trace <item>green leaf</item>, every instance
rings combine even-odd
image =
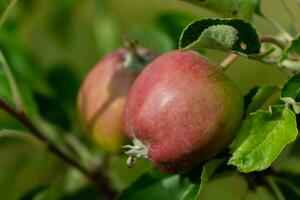
[[[182,31],[190,22],[195,20],[199,18],[198,16],[192,15],[190,13],[179,11],[174,11],[176,10],[172,11],[168,11],[160,13],[155,19],[155,24],[158,28],[166,33],[172,39],[174,46],[177,46]]]
[[[281,100],[287,104],[285,105],[291,106],[296,114],[299,114],[300,112],[300,73],[297,73],[290,78],[284,86],[281,92]]]
[[[260,2],[259,0],[221,0],[223,1],[217,0],[183,0],[197,5],[208,9],[224,17],[239,18],[243,19],[248,21],[251,20],[256,10],[258,9]]]
[[[299,72],[300,70],[300,36],[299,36],[291,42],[289,47],[284,51],[282,58],[280,62],[281,66],[287,70],[288,71],[293,73],[295,72]]]
[[[246,180],[243,176],[237,173],[232,173],[230,174],[216,177],[216,178],[209,182],[207,186],[202,194],[198,200],[244,200],[245,193],[246,193],[248,189]],[[266,200],[264,199],[258,199],[261,200]]]
[[[203,191],[205,187],[212,177],[218,168],[223,162],[224,164],[225,159],[214,159],[209,161],[204,164],[201,176],[201,180],[199,183],[195,183],[195,184],[183,199],[184,200],[197,200]]]
[[[139,45],[142,47],[148,48],[154,50],[156,51],[154,52],[164,52],[169,51],[175,48],[173,42],[169,36],[164,32],[153,26],[145,25],[136,26],[138,25],[134,26],[131,26],[128,31],[128,38],[131,40],[135,40],[139,41]]]
[[[207,162],[203,167],[203,169],[201,177],[201,185],[199,189],[197,197],[201,192],[202,192],[207,184],[214,174],[218,168],[225,160],[226,159],[215,159]]]
[[[70,118],[67,112],[65,107],[58,103],[58,100],[50,96],[47,96],[41,93],[36,92],[34,95],[33,102],[35,102],[38,109],[43,118],[59,127],[63,128],[65,130],[70,130],[71,126]]]
[[[30,200],[34,199],[35,196],[43,191],[47,189],[47,187],[45,186],[39,186],[26,193],[20,198],[18,199],[21,200]]]
[[[168,175],[162,174],[154,169],[150,169],[149,171],[144,174],[139,178],[128,188],[123,191],[117,196],[116,200],[120,200],[124,199],[124,200],[129,198],[133,195],[139,191],[148,187],[150,187],[158,183],[164,179],[170,177],[170,175]]]
[[[20,200],[44,200],[55,199],[59,199],[60,195],[60,191],[55,187],[47,187],[42,186],[35,188],[31,191],[27,193],[22,197],[21,196]]]
[[[238,53],[244,56],[252,56],[256,55],[260,53],[260,44],[259,37],[256,31],[251,24],[239,19],[204,19],[199,21],[195,21],[186,27],[182,33],[179,44],[180,49],[191,50],[200,50],[201,48],[205,48],[223,51],[227,52],[231,52]]]
[[[247,115],[260,109],[261,110],[266,110],[268,109],[270,105],[274,104],[274,102],[279,101],[280,95],[280,90],[278,86],[262,86],[264,87],[259,87],[255,93],[251,98],[251,102],[249,103],[245,109],[246,111],[246,115]]]
[[[157,198],[175,200],[197,200],[207,184],[221,164],[224,163],[225,159],[216,159],[206,162],[202,169],[197,170],[197,168],[193,171],[186,174],[180,175],[170,175],[162,174],[156,170],[152,169],[144,174],[139,178],[130,186],[121,193],[117,198],[117,200],[128,199],[155,199]],[[199,171],[201,174],[201,180],[200,176]],[[162,196],[157,196],[159,194]]]
[[[217,169],[224,161],[224,159],[216,159],[206,163],[203,168],[201,179],[197,170],[195,168],[196,173],[190,172],[188,174],[178,175],[170,175],[162,174],[158,172],[153,169],[144,174],[139,178],[130,186],[121,193],[116,199],[118,200],[127,199],[125,200],[152,199],[157,199],[182,200],[196,200],[209,180]],[[198,176],[195,181],[192,181],[191,178],[195,178],[194,176]],[[200,184],[202,178],[204,185]]]
[[[284,86],[281,92],[281,97],[290,97],[294,99],[294,100],[299,102],[300,100],[300,73],[293,75],[287,82]]]
[[[98,200],[103,198],[101,198],[101,194],[99,194],[99,192],[95,187],[91,186],[86,186],[82,188],[81,188],[78,190],[73,192],[73,193],[63,196],[64,197],[60,199],[67,200]]]
[[[298,134],[295,115],[291,110],[283,106],[272,106],[269,111],[263,111],[259,110],[255,113],[251,113],[242,123],[237,136],[231,148],[232,156],[228,162],[229,165],[233,165],[237,167],[239,171],[246,173],[256,171],[261,171],[269,167],[278,156],[286,145],[296,140],[297,134]]]

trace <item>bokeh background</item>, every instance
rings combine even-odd
[[[76,111],[76,94],[82,80],[87,72],[104,56],[122,46],[124,40],[138,40],[141,46],[149,48],[161,53],[177,48],[178,37],[183,27],[193,20],[208,17],[218,17],[208,11],[183,2],[172,0],[24,0],[19,1],[0,31],[0,45],[16,78],[26,105],[27,112],[38,121],[40,118],[42,128],[48,131],[50,137],[59,142],[60,138],[66,138],[72,140],[73,136],[80,138],[95,155],[101,157],[101,149],[94,145],[86,136],[79,122]],[[0,138],[0,199],[6,200],[25,199],[33,192],[49,188],[44,192],[53,193],[52,199],[56,199],[55,194],[64,191],[70,199],[87,199],[87,194],[93,199],[98,199],[97,193],[92,188],[86,187],[86,181],[76,171],[66,168],[64,164],[41,147],[33,145],[29,142],[15,138]],[[275,66],[262,64],[258,62],[240,58],[225,72],[237,82],[245,95],[251,88],[258,85],[275,84],[281,84],[287,79],[286,75]],[[238,199],[243,193],[247,183],[239,177],[233,176],[229,178],[219,179],[210,184],[203,195],[203,199],[226,199],[231,200]],[[114,186],[120,190],[128,185],[150,166],[146,161],[140,162],[135,169],[126,169],[125,158],[115,157],[110,163],[110,176],[113,181]],[[262,8],[268,14],[280,22],[285,28],[289,27],[289,18],[279,0],[262,0]],[[23,129],[18,123],[0,111],[0,128],[6,128]],[[254,22],[260,33],[276,33],[273,27],[259,17],[255,17]],[[11,96],[7,81],[0,70],[0,95],[11,102]],[[226,54],[213,51],[207,51],[206,55],[218,63],[224,58]],[[300,7],[296,0],[290,0],[290,5],[296,15],[300,15]],[[70,195],[76,190],[76,195]]]

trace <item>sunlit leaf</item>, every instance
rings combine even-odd
[[[295,115],[289,108],[282,106],[274,106],[268,111],[258,111],[249,115],[243,122],[236,138],[231,148],[232,156],[228,162],[228,164],[236,166],[238,170],[245,173],[264,170],[269,167],[278,156],[286,145],[296,140],[298,132],[296,122]]]

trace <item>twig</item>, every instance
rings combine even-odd
[[[292,183],[288,181],[283,178],[278,177],[274,177],[274,180],[278,183],[280,183],[284,185],[294,192],[299,198],[300,196],[300,189]]]
[[[227,69],[230,65],[234,61],[238,58],[238,55],[236,54],[231,54],[225,58],[220,64],[220,65],[223,70]]]
[[[268,176],[264,176],[264,179],[269,186],[273,191],[278,200],[286,200],[282,193],[276,184],[276,183],[273,178],[274,177]]]
[[[287,0],[281,0],[282,3],[287,12],[291,19],[294,24],[296,20],[296,18],[292,11],[288,5],[289,4],[285,1]]]
[[[290,41],[293,39],[291,35],[275,20],[269,16],[262,13],[259,13],[259,17],[260,16],[274,26],[280,33],[284,35],[287,40]]]
[[[0,28],[8,16],[10,12],[17,2],[17,0],[12,0],[9,4],[6,9],[2,15],[0,19]]]
[[[260,42],[265,43],[271,43],[277,46],[282,49],[284,49],[288,46],[287,45],[284,41],[282,41],[276,37],[271,35],[264,35],[260,37]]]
[[[17,138],[28,142],[34,145],[40,147],[45,145],[42,143],[37,139],[33,136],[29,134],[26,132],[14,130],[7,129],[4,129],[0,130],[0,138],[4,137],[8,137]]]
[[[99,172],[96,173],[87,169],[78,162],[65,153],[58,147],[52,142],[47,139],[44,135],[34,124],[28,117],[24,112],[16,110],[8,104],[2,99],[0,97],[0,109],[1,109],[13,117],[20,122],[23,126],[27,128],[30,133],[42,143],[43,143],[48,150],[52,153],[57,156],[66,163],[80,171],[83,174],[93,183],[99,188],[104,196],[105,199],[109,200],[113,199],[116,194],[114,190],[108,185],[108,178]]]
[[[281,1],[287,12],[290,17],[291,21],[291,23],[297,33],[298,34],[299,34],[299,30],[300,26],[299,25],[296,17],[292,11],[292,10],[289,6],[286,0],[281,0]]]
[[[5,58],[2,51],[0,49],[0,63],[2,67],[4,73],[9,83],[13,98],[18,111],[24,111],[24,105],[22,101],[18,87],[16,83],[16,81]]]

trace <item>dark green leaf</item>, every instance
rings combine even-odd
[[[269,167],[271,164],[278,156],[286,145],[296,140],[298,132],[296,122],[295,115],[289,108],[282,106],[274,106],[268,111],[263,111],[259,110],[255,113],[251,113],[243,122],[236,138],[231,148],[232,156],[228,162],[228,164],[236,166],[239,171],[246,173],[256,171],[261,171]]]
[[[290,97],[294,99],[295,101],[300,102],[300,73],[298,73],[291,77],[288,81],[284,86],[281,93],[281,97]]]
[[[296,114],[299,114],[300,112],[300,73],[296,73],[298,74],[293,75],[284,86],[281,92],[281,100],[285,102],[286,104],[291,106]]]
[[[200,50],[201,48],[205,48],[219,50],[227,52],[232,52],[239,53],[242,55],[252,55],[260,53],[260,44],[258,35],[256,31],[251,24],[239,19],[203,19],[205,20],[195,21],[186,27],[182,34],[180,39],[179,46],[181,49],[192,50]]]
[[[41,116],[45,119],[54,124],[61,127],[66,130],[69,130],[71,126],[70,121],[70,119],[67,112],[64,107],[57,102],[53,97],[50,97],[40,93],[36,92],[34,95],[34,100],[36,103]]]
[[[255,88],[256,91],[254,95],[252,96],[251,101],[247,106],[245,109],[246,110],[245,113],[247,115],[260,109],[261,110],[267,110],[269,107],[271,105],[278,101],[279,101],[280,95],[280,90],[278,86],[264,86],[256,89]]]
[[[224,17],[239,18],[241,18],[245,20],[251,20],[255,12],[259,7],[260,1],[258,0],[221,0],[223,1],[215,0],[183,0],[197,5],[208,9]]]
[[[201,181],[198,181],[200,182],[194,184],[194,185],[182,200],[197,200],[203,191],[205,187],[212,177],[218,168],[225,160],[226,159],[214,159],[209,161],[204,164],[201,176]]]
[[[139,42],[140,46],[154,50],[157,52],[165,52],[175,48],[175,43],[174,45],[170,37],[164,32],[155,27],[151,26],[133,26],[129,28],[128,34],[129,40],[136,40]]]
[[[71,71],[69,66],[65,64],[59,64],[51,67],[51,70],[48,71],[46,75],[46,79],[49,86],[51,88],[54,95],[57,101],[57,102],[64,103],[72,107],[72,110],[76,105],[76,99],[77,93],[79,89],[79,84],[78,80],[73,72],[74,71]]]
[[[177,11],[167,11],[169,12],[164,12],[160,14],[156,17],[155,22],[159,29],[163,31],[171,37],[173,42],[177,47],[182,30],[192,21],[196,20],[199,17],[195,16],[194,16],[189,13]]]
[[[18,200],[40,200],[59,199],[60,195],[59,191],[54,187],[49,187],[41,186],[36,188],[35,188],[27,193],[22,197]]]
[[[144,174],[139,178],[128,188],[123,191],[122,192],[116,199],[116,200],[120,200],[124,199],[124,200],[128,198],[137,192],[148,187],[150,187],[158,183],[164,179],[170,177],[170,175],[168,175],[162,174],[155,170],[156,169],[152,169],[150,170]]]
[[[78,190],[73,192],[73,193],[66,195],[61,199],[65,200],[97,200],[101,199],[101,194],[97,191],[95,187],[90,186],[86,186],[86,187],[81,188]]]
[[[191,182],[188,176],[184,175],[171,175],[161,174],[153,169],[148,172],[144,174],[138,179],[128,188],[123,191],[117,198],[117,200],[123,200],[121,199],[131,200],[148,199],[146,200],[157,199],[181,200],[195,199],[200,186],[198,181],[196,184]],[[211,171],[214,166],[210,166],[206,174],[206,175],[210,175],[214,172]],[[200,182],[200,176],[199,179]]]
[[[121,193],[117,198],[117,200],[127,199],[139,199],[144,198],[150,199],[157,198],[157,194],[163,195],[161,198],[173,200],[197,200],[200,195],[207,184],[221,164],[226,160],[222,159],[215,159],[210,161],[209,161],[203,166],[202,173],[200,167],[200,173],[198,173],[197,167],[192,171],[186,174],[180,175],[170,175],[162,174],[153,169],[144,174],[139,178],[130,186]],[[194,181],[190,181],[192,177]],[[199,177],[201,172],[201,178]],[[196,173],[192,172],[195,171]]]
[[[284,51],[280,64],[289,71],[293,73],[295,72],[299,72],[300,70],[300,36],[299,36],[291,42],[290,46]]]
[[[40,186],[36,188],[35,188],[32,190],[23,195],[19,200],[30,200],[34,199],[34,198],[37,194],[41,192],[47,188],[46,186]]]
[[[251,89],[250,90],[244,97],[244,110],[247,110],[248,107],[252,101],[253,98],[256,94],[260,87],[259,86],[255,86],[257,87],[254,87]]]
[[[274,178],[277,184],[286,198],[287,200],[294,199],[300,199],[300,188],[299,179],[299,175],[289,174],[283,173],[277,174]]]

